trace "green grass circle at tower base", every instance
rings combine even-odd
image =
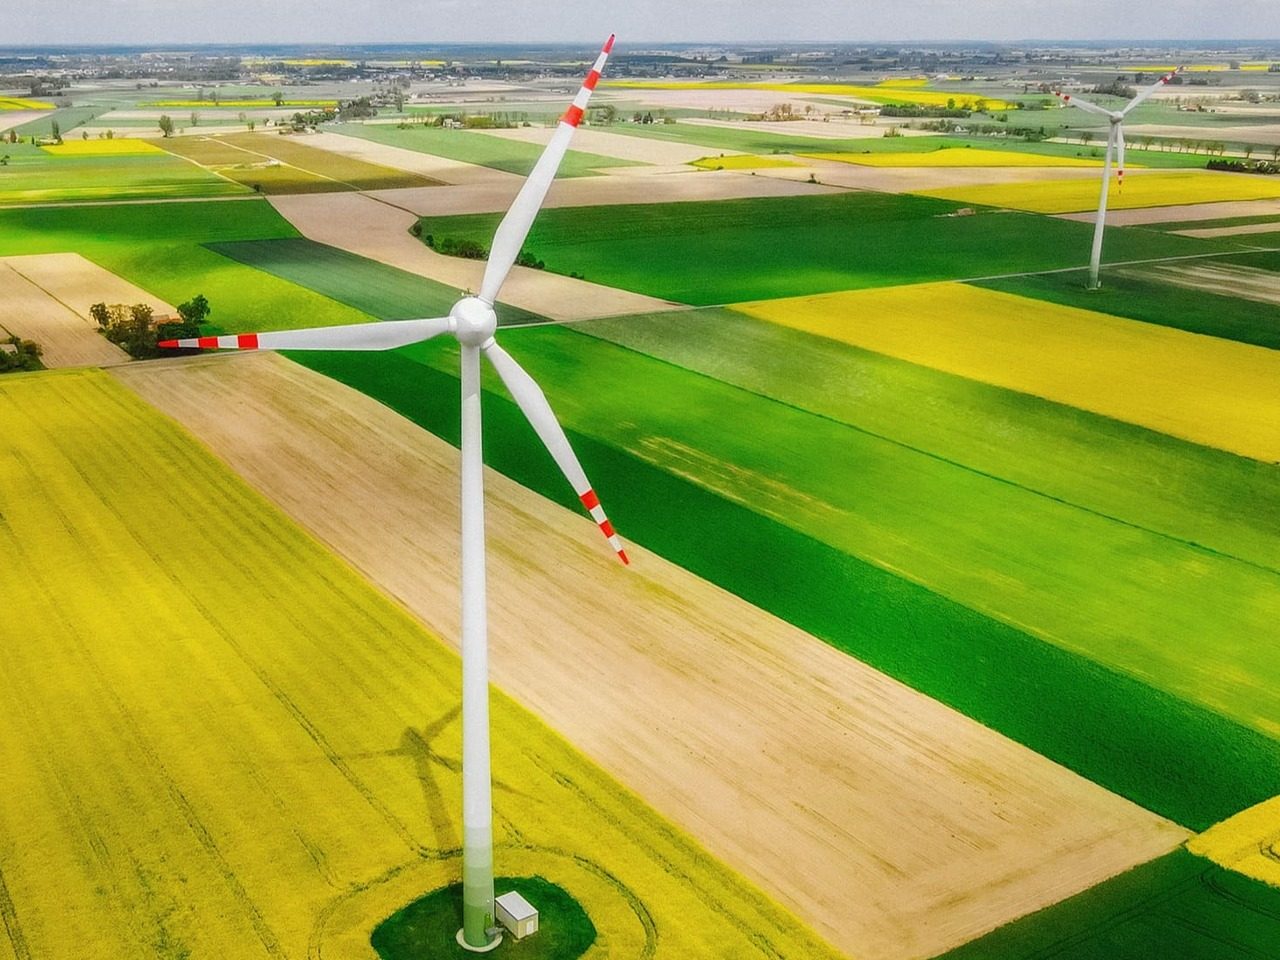
[[[589,917],[576,900],[560,887],[540,877],[497,877],[494,885],[499,895],[515,889],[539,911],[539,930],[521,941],[508,934],[492,955],[530,960],[578,960],[595,942],[597,932]],[[475,956],[457,944],[455,937],[462,924],[462,884],[456,883],[432,892],[401,908],[377,926],[371,936],[371,944],[381,960],[450,960]]]

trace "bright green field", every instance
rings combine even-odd
[[[224,201],[0,210],[0,255],[77,252],[171,303],[181,303],[202,292],[212,304],[211,332],[240,332],[368,321],[368,315],[324,296],[242,265],[201,245],[206,242],[292,237],[299,235],[265,200]]]
[[[1024,918],[946,954],[938,960],[1132,960],[1263,960],[1274,956],[1280,937],[1280,891],[1226,870],[1180,850],[1128,872],[1054,906]]]
[[[177,158],[161,154],[122,156],[53,156],[44,152],[16,154],[1,148],[0,152],[10,152],[9,164],[0,167],[0,204],[21,204],[72,201],[208,197],[248,193],[247,188]]]
[[[694,305],[711,305],[868,287],[1071,267],[1086,259],[1092,226],[1030,214],[985,212],[963,217],[948,216],[959,204],[912,196],[852,192],[821,196],[548,209],[541,212],[525,246],[558,273],[578,272],[592,281]],[[1107,259],[1124,260],[1219,251],[1222,245],[1147,231],[1115,229],[1108,233]],[[423,218],[423,233],[489,241],[502,214]]]
[[[454,130],[416,125],[404,130],[390,124],[342,124],[333,128],[335,132],[450,159],[492,168],[524,176],[530,172],[543,150],[542,146],[466,130]],[[597,175],[598,171],[609,167],[636,166],[636,162],[570,150],[563,160],[556,176],[563,178]]]
[[[1271,348],[1280,350],[1280,306],[1183,288],[1129,274],[1103,273],[1103,287],[1095,292],[1085,288],[1083,273],[1071,272],[983,281],[977,285],[1033,298]]]

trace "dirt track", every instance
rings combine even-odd
[[[632,544],[633,567],[618,566],[592,523],[491,472],[487,474],[492,662],[495,683],[536,711],[630,788],[842,948],[863,960],[928,956],[1175,847],[1186,834],[1165,822]],[[457,451],[369,399],[272,354],[243,354],[129,366],[115,375],[190,429],[272,500],[451,642],[457,637]]]

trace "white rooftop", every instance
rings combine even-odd
[[[513,922],[518,922],[537,916],[537,911],[522,895],[515,891],[511,891],[495,898],[495,903],[502,906],[505,911],[512,917]]]

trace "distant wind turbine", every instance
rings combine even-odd
[[[1100,265],[1111,169],[1114,156],[1117,161],[1117,186],[1122,188],[1125,169],[1125,146],[1123,123],[1130,112],[1150,97],[1184,68],[1179,66],[1139,93],[1121,110],[1113,111],[1055,89],[1054,94],[1066,104],[1108,118],[1110,125],[1104,163],[1099,205],[1095,225],[1090,264],[1090,289],[1100,289]]]
[[[381,322],[310,329],[160,341],[162,348],[337,350],[375,351],[397,348],[450,332],[459,341],[461,357],[461,533],[463,778],[463,925],[457,940],[465,948],[478,952],[490,949],[502,939],[494,927],[494,899],[483,480],[480,389],[480,355],[486,356],[624,565],[629,560],[542,390],[524,369],[494,340],[497,323],[494,305],[504,281],[515,262],[598,81],[615,39],[611,35],[497,230],[478,296],[466,296],[455,303],[447,317]]]

